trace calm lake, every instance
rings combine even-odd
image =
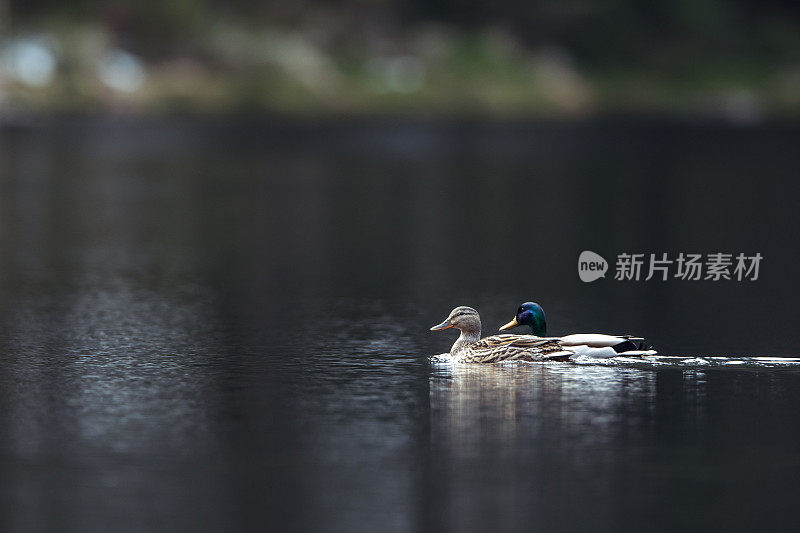
[[[507,531],[796,530],[800,525],[800,364],[751,357],[800,357],[798,318],[800,127],[784,124],[745,127],[660,121],[499,123],[371,120],[321,121],[79,118],[3,127],[0,131],[0,525],[2,531],[217,531],[241,529],[287,531]],[[479,310],[485,335],[494,334],[527,299],[539,302],[547,312],[549,334],[598,332],[642,334],[662,355],[688,358],[591,364],[547,363],[507,366],[454,365],[438,357],[455,341],[453,331],[429,332],[458,304]],[[756,281],[660,279],[630,281],[614,280],[618,254],[720,254],[763,255]],[[577,256],[588,249],[609,262],[606,277],[586,284],[577,275]]]

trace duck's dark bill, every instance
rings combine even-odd
[[[518,325],[518,323],[516,317],[506,324],[500,327],[499,330],[505,330]]]
[[[446,329],[451,328],[454,326],[448,321],[450,320],[445,320],[445,321],[438,325],[431,327],[430,330],[433,331],[443,330]]]

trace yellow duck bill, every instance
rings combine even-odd
[[[437,325],[430,328],[431,331],[435,331],[447,329],[453,327],[453,325],[448,319],[443,322],[442,323]]]
[[[505,330],[518,325],[518,323],[515,316],[511,321],[504,325],[499,328],[500,331]]]

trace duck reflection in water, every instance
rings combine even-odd
[[[594,494],[613,496],[609,487],[602,486],[611,476],[598,475],[620,463],[612,450],[650,424],[655,407],[656,373],[640,369],[559,363],[500,365],[458,364],[442,358],[442,362],[434,361],[430,382],[431,449],[450,480],[442,490],[450,501],[449,508],[462,510],[448,518],[456,529],[473,525],[483,516],[512,517],[521,504],[531,515],[569,512],[568,495],[564,494],[564,509],[552,507],[553,493],[566,490],[565,478],[573,488],[576,480]],[[587,504],[604,513],[602,497]],[[520,523],[496,524],[514,530]],[[552,502],[538,509],[537,502]],[[551,492],[547,498],[534,495]],[[486,493],[494,496],[487,500]]]

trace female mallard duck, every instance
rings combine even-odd
[[[541,306],[532,302],[526,302],[519,307],[513,320],[499,328],[502,331],[515,326],[524,325],[530,326],[533,338],[558,340],[563,347],[580,355],[597,358],[606,358],[618,356],[631,356],[654,355],[658,352],[654,350],[648,350],[644,348],[644,338],[627,335],[585,334],[574,334],[561,337],[546,337],[546,321],[544,312]]]
[[[471,307],[461,306],[452,310],[447,319],[440,324],[430,328],[432,332],[456,327],[461,333],[451,349],[450,354],[460,362],[493,363],[505,361],[563,360],[577,353],[564,348],[558,339],[545,339],[524,335],[516,335],[504,334],[492,336],[481,339],[481,324],[478,312]]]

